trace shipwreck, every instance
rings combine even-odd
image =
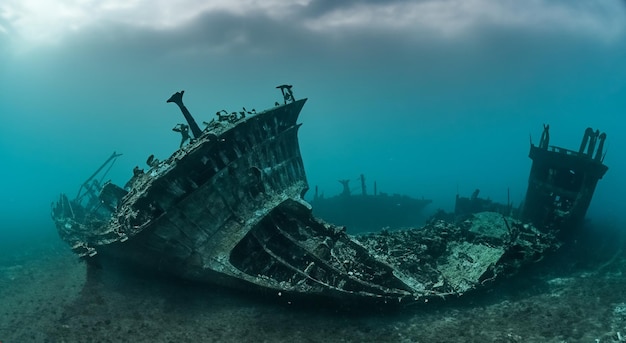
[[[342,187],[342,192],[336,196],[327,197],[319,193],[317,185],[311,203],[313,210],[313,214],[317,217],[333,223],[348,227],[349,234],[378,231],[382,228],[397,229],[417,226],[423,218],[422,211],[433,200],[422,198],[414,198],[407,195],[397,194],[390,194],[378,191],[377,181],[373,185],[373,194],[368,193],[364,174],[361,174],[358,179],[360,183],[360,194],[354,194],[350,186],[350,179],[338,180]]]
[[[432,220],[422,228],[379,232],[356,236],[348,235],[345,228],[316,218],[303,196],[309,187],[298,143],[299,115],[308,99],[295,99],[290,85],[280,85],[284,102],[264,111],[220,114],[201,130],[184,104],[182,91],[174,94],[167,102],[176,104],[183,113],[194,138],[162,162],[149,157],[147,171],[135,167],[134,175],[124,188],[99,178],[119,155],[114,153],[80,188],[75,198],[62,194],[52,206],[52,216],[60,236],[78,256],[89,262],[116,259],[147,269],[190,280],[244,289],[266,290],[283,297],[319,297],[344,301],[411,304],[460,295],[485,287],[495,280],[516,272],[521,265],[535,262],[560,245],[560,233],[580,223],[590,202],[596,183],[608,169],[603,164],[602,146],[605,136],[592,131],[585,136],[584,145],[578,152],[549,146],[547,128],[538,147],[531,144],[530,155],[533,161],[526,202],[519,218],[496,212],[468,213],[454,221]]]

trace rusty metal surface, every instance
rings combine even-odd
[[[311,206],[302,199],[308,186],[298,142],[298,117],[307,99],[297,100],[281,89],[289,97],[284,104],[248,117],[230,117],[226,120],[209,123],[201,135],[163,161],[153,163],[147,172],[139,172],[130,180],[127,190],[109,183],[103,185],[99,198],[86,204],[63,195],[53,207],[53,217],[60,235],[80,257],[90,260],[113,258],[187,279],[249,289],[263,289],[293,295],[318,296],[345,300],[410,303],[461,295],[488,285],[495,279],[515,273],[519,267],[540,260],[545,253],[558,247],[561,243],[556,237],[559,226],[545,224],[540,230],[529,224],[492,212],[475,213],[456,223],[432,219],[424,228],[381,232],[358,236],[347,235],[344,228],[313,217]],[[179,107],[183,108],[181,91]]]

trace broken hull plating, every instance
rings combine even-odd
[[[312,218],[310,206],[301,199],[308,188],[297,138],[297,119],[306,99],[275,108],[239,122],[235,125],[203,136],[159,165],[133,180],[130,193],[120,200],[108,221],[102,211],[77,219],[70,203],[65,197],[66,206],[58,206],[53,215],[62,238],[72,245],[77,253],[86,258],[103,258],[109,257],[194,280],[241,287],[256,287],[296,294],[310,295],[321,294],[333,297],[366,297],[379,298],[412,296],[411,289],[394,276],[391,267],[368,256],[368,252],[339,228]],[[361,279],[345,266],[349,259],[351,264],[370,271],[372,278]],[[343,256],[340,262],[335,253]]]
[[[115,185],[105,185],[95,205],[83,206],[63,196],[53,208],[53,217],[61,237],[70,244],[78,255],[87,259],[113,258],[187,279],[247,289],[262,289],[292,295],[319,296],[347,301],[402,302],[407,303],[464,294],[512,272],[521,264],[530,263],[555,246],[552,235],[495,214],[475,217],[460,225],[433,222],[422,229],[378,233],[356,238],[345,234],[345,228],[326,223],[313,217],[310,205],[302,199],[308,187],[297,138],[297,119],[306,99],[292,102],[235,122],[217,126],[148,171],[133,179],[128,194]]]

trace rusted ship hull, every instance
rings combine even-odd
[[[131,191],[112,204],[110,213],[99,208],[81,217],[66,209],[78,206],[66,199],[61,202],[64,206],[57,205],[54,215],[62,237],[73,245],[76,251],[86,258],[112,257],[189,279],[240,287],[268,289],[286,294],[321,295],[343,299],[370,299],[379,300],[413,298],[424,295],[399,276],[392,266],[373,257],[368,250],[345,233],[342,228],[319,221],[312,216],[310,206],[302,200],[307,184],[297,139],[297,118],[306,100],[299,100],[204,134],[193,143],[131,181]]]
[[[53,217],[60,235],[79,256],[88,260],[112,258],[187,279],[249,289],[262,289],[285,295],[316,296],[351,301],[407,303],[463,294],[486,285],[497,278],[514,273],[520,265],[535,262],[546,252],[559,246],[553,231],[559,228],[546,226],[541,230],[495,213],[477,214],[458,224],[434,221],[420,229],[376,233],[358,237],[347,235],[344,228],[316,219],[303,197],[308,187],[298,141],[298,117],[306,100],[294,100],[289,85],[285,94],[285,104],[251,116],[210,123],[202,133],[182,102],[182,91],[172,97],[190,123],[195,139],[165,161],[152,163],[147,172],[137,171],[125,190],[110,183],[96,187],[82,184],[87,189],[99,188],[99,195],[91,195],[86,203],[81,195],[72,200],[63,194],[53,208]]]
[[[230,253],[246,234],[277,206],[288,199],[300,199],[307,188],[307,184],[297,139],[298,126],[296,122],[306,98],[264,112],[236,123],[227,123],[212,132],[207,132],[194,142],[132,181],[131,191],[107,211],[102,206],[96,210],[78,208],[63,195],[53,214],[62,238],[70,243],[82,257],[100,253],[106,255],[118,255],[140,264],[194,278],[210,270],[246,279],[244,274],[228,265]],[[82,216],[74,212],[88,212]]]

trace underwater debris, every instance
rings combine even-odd
[[[247,116],[238,116],[208,123],[204,131],[200,131],[182,101],[183,91],[174,94],[167,102],[175,102],[184,114],[195,138],[164,161],[150,159],[148,171],[135,173],[125,189],[108,182],[103,184],[98,195],[90,185],[88,192],[71,200],[63,193],[52,209],[52,215],[60,235],[79,256],[89,261],[116,259],[186,279],[246,289],[269,290],[281,295],[330,298],[347,301],[408,304],[461,295],[488,285],[494,280],[516,272],[520,266],[540,260],[544,254],[560,245],[557,235],[562,221],[536,221],[540,227],[494,212],[475,213],[458,223],[434,220],[421,229],[385,231],[359,236],[348,235],[343,227],[328,223],[313,216],[311,206],[302,199],[308,187],[298,142],[298,117],[307,99],[294,100],[290,85],[277,86],[282,91],[285,104]],[[558,170],[555,178],[531,178],[525,212],[527,220],[543,218],[535,212],[548,201],[556,201],[555,197],[535,196],[548,189],[561,197],[576,191],[570,186],[565,193],[558,193],[561,178]],[[554,159],[566,160],[561,150],[540,150],[531,144],[531,158],[536,157],[531,175],[546,175],[537,171],[553,168]],[[569,218],[576,219],[583,206],[570,207]],[[88,184],[116,155],[115,153],[84,185]],[[602,164],[593,158],[593,169]],[[589,192],[589,188],[580,186],[579,192]]]

